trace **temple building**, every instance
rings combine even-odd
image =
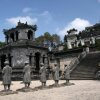
[[[78,47],[77,42],[77,35],[75,33],[78,31],[76,29],[72,29],[66,32],[69,34],[64,37],[66,38],[65,41],[67,45],[68,49],[71,49],[75,47]]]
[[[89,27],[86,27],[85,30],[84,30],[80,32],[78,33],[80,34],[76,34],[77,30],[76,29],[72,29],[66,32],[69,34],[65,35],[64,41],[65,40],[64,42],[67,44],[68,49],[72,49],[80,46],[89,46],[95,44],[96,40],[100,39],[100,23],[98,23],[94,25]]]
[[[82,60],[85,64],[84,58],[88,59],[89,56],[90,62],[92,61],[91,65],[90,67],[93,66],[94,69],[96,68],[98,62],[100,62],[98,59],[95,61],[97,55],[99,59],[100,54],[93,54],[96,55],[95,58],[93,55],[93,58],[91,52],[89,55],[89,47],[90,45],[94,45],[96,42],[96,40],[100,39],[100,23],[94,25],[89,27],[87,27],[82,31],[78,33],[80,34],[76,34],[77,30],[76,29],[72,29],[66,32],[68,33],[64,38],[64,43],[60,44],[53,48],[49,47],[48,48],[43,46],[37,45],[36,46],[35,37],[35,33],[37,29],[37,26],[35,25],[28,25],[26,21],[26,23],[21,23],[20,21],[16,24],[18,25],[14,28],[8,29],[4,29],[5,40],[6,44],[5,46],[0,48],[0,79],[2,78],[1,76],[3,67],[5,66],[4,63],[6,60],[6,58],[9,62],[9,63],[13,70],[12,77],[12,78],[17,80],[21,79],[22,81],[23,76],[22,71],[26,61],[29,61],[29,63],[32,67],[32,77],[37,79],[39,76],[40,63],[44,63],[44,65],[47,69],[54,68],[55,63],[57,63],[57,67],[58,65],[60,69],[60,75],[64,72],[64,68],[65,64],[67,64],[74,76],[75,75],[77,74],[73,72],[76,67],[78,68],[78,67]],[[66,50],[64,50],[65,43],[67,45],[68,49]],[[83,48],[78,48],[79,46],[83,46]],[[95,62],[97,63],[95,64],[94,62]],[[83,69],[85,68],[83,67],[82,67]],[[92,68],[88,69],[90,70]],[[93,75],[92,79],[94,77]],[[86,63],[88,64],[88,62]],[[86,65],[85,67],[87,67]],[[88,47],[85,47],[86,46]],[[87,71],[88,73],[88,70]],[[94,67],[95,66],[95,68]]]
[[[20,22],[21,21],[19,21],[17,26],[14,28],[8,29],[10,30],[5,29],[4,32],[6,45],[4,47],[0,48],[0,68],[2,72],[2,68],[3,70],[5,60],[8,59],[11,67],[13,68],[13,72],[15,71],[17,76],[17,72],[19,73],[23,68],[25,64],[25,60],[26,61],[28,60],[34,71],[35,72],[39,72],[40,66],[39,66],[42,61],[46,67],[47,65],[48,67],[48,49],[43,47],[37,46],[35,44],[35,31],[37,30],[37,26],[35,25],[28,25],[27,22],[25,24]]]

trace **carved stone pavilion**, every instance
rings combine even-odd
[[[13,71],[13,77],[17,77],[19,78],[22,72],[22,70],[25,64],[25,61],[27,61],[27,59],[32,67],[32,73],[34,74],[35,72],[38,73],[40,68],[39,66],[42,61],[47,68],[48,64],[48,49],[43,47],[37,46],[35,44],[35,31],[37,30],[37,26],[35,25],[28,25],[27,22],[25,24],[20,22],[21,21],[19,21],[17,26],[14,28],[8,30],[4,30],[4,32],[6,44],[4,47],[0,48],[0,71],[2,71],[2,68],[3,70],[5,60],[8,59],[9,62],[11,67],[12,67]]]

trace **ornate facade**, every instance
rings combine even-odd
[[[100,23],[98,23],[94,25],[89,27],[86,27],[85,30],[84,30],[80,32],[78,33],[80,34],[76,34],[76,31],[78,30],[72,29],[68,31],[67,30],[68,35],[65,35],[65,39],[64,39],[66,44],[67,44],[68,49],[70,49],[80,46],[81,45],[82,46],[86,45],[84,46],[89,46],[93,44],[95,44],[96,40],[99,39],[100,39]]]
[[[11,67],[14,69],[12,70],[16,69],[15,71],[17,74],[17,70],[18,68],[18,72],[23,71],[21,70],[19,71],[19,69],[23,68],[25,64],[24,64],[27,59],[35,72],[38,72],[40,68],[40,66],[39,66],[42,61],[44,63],[47,68],[48,66],[48,49],[43,47],[37,46],[35,44],[35,31],[37,30],[37,26],[35,25],[28,25],[27,22],[25,24],[20,22],[18,22],[18,25],[14,28],[8,30],[4,30],[4,32],[6,44],[4,47],[0,48],[0,67],[1,71],[3,69],[5,60],[8,59]]]

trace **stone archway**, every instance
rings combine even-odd
[[[40,58],[41,54],[38,52],[36,52],[35,55],[35,65],[36,67],[35,69],[38,73],[40,69]]]
[[[11,42],[12,42],[16,41],[14,39],[14,33],[11,33],[10,36]]]
[[[27,34],[28,39],[31,40],[32,40],[33,36],[33,33],[30,29]]]

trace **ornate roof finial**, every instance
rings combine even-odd
[[[18,27],[21,23],[19,19],[18,25]]]
[[[26,20],[26,24],[27,26],[27,22]]]

